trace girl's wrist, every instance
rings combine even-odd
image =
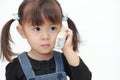
[[[80,62],[80,57],[76,54],[78,53],[74,52],[71,48],[70,50],[67,50],[64,52],[63,53],[67,60],[69,64],[69,65],[74,66],[78,66]]]

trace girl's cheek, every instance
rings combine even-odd
[[[52,34],[52,39],[55,43],[56,41],[57,35],[53,36]]]

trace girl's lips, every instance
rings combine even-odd
[[[44,44],[42,45],[41,46],[41,47],[46,48],[47,48],[51,45],[49,44]]]

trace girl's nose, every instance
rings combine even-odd
[[[42,32],[41,39],[44,40],[48,40],[49,38],[50,37],[48,32],[44,32],[43,34]]]

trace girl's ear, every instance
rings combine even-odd
[[[23,38],[26,38],[24,29],[23,28],[21,25],[17,25],[16,29],[17,27],[17,30]]]

